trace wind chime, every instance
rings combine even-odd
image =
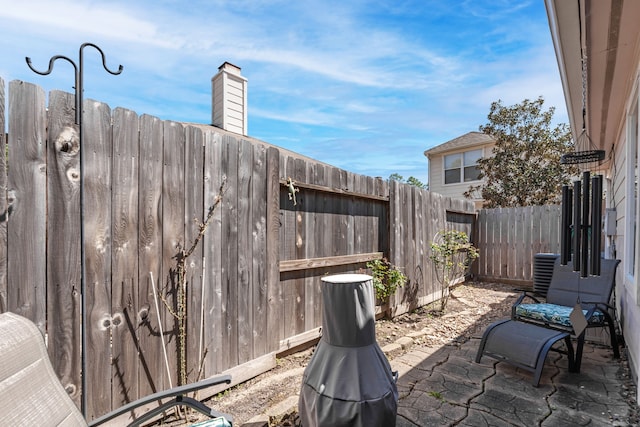
[[[603,178],[600,174],[592,176],[589,171],[585,170],[582,174],[582,180],[573,181],[573,188],[567,185],[563,186],[562,193],[561,244],[561,264],[566,265],[572,259],[574,271],[580,271],[580,277],[586,277],[590,275],[600,275],[600,257],[602,210]],[[561,158],[561,164],[578,165],[582,168],[587,169],[589,165],[595,163],[600,164],[605,158],[605,151],[595,148],[586,130],[587,64],[585,50],[586,43],[581,21],[580,26],[582,84],[582,131],[576,142],[576,152],[564,154]],[[578,15],[582,18],[582,10]]]
[[[582,132],[576,141],[576,152],[562,155],[561,164],[579,165],[583,170],[582,179],[573,182],[573,187],[563,185],[562,194],[561,240],[561,249],[560,260],[561,264],[567,265],[571,259],[573,263],[573,271],[581,271],[577,278],[578,291],[575,305],[572,310],[569,317],[575,336],[584,338],[585,331],[589,324],[581,299],[581,292],[580,287],[582,279],[590,276],[599,276],[601,268],[601,257],[600,253],[601,239],[603,176],[599,174],[592,177],[588,169],[590,164],[596,163],[597,167],[605,158],[605,151],[597,149],[592,143],[587,132],[586,122],[587,80],[586,31],[583,31],[583,14],[581,1],[578,0],[580,25],[579,26],[581,49],[582,85]]]
[[[566,265],[571,259],[573,262],[573,271],[580,271],[581,278],[590,275],[600,276],[601,259],[600,255],[602,210],[603,176],[598,174],[591,177],[589,170],[582,173],[582,180],[573,181],[573,189],[568,185],[563,186],[562,193],[561,242],[561,264]]]

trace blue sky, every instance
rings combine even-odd
[[[543,95],[546,107],[556,106],[555,122],[568,122],[543,0],[508,1],[504,0],[294,0],[109,0],[0,0],[0,76],[7,82],[16,79],[32,82],[48,90],[57,89],[73,92],[73,70],[66,62],[58,60],[50,76],[39,76],[28,69],[24,57],[31,56],[35,68],[45,70],[52,55],[65,55],[77,62],[79,45],[89,41],[103,48],[109,68],[125,67],[122,75],[112,76],[102,69],[100,54],[91,48],[84,51],[85,97],[165,119],[201,123],[211,123],[211,78],[225,60],[242,68],[242,75],[248,79],[248,129],[251,136],[353,172],[386,178],[394,173],[428,182],[427,161],[423,151],[484,125],[491,102],[501,99],[506,106]]]

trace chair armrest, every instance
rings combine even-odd
[[[222,375],[199,381],[194,383],[176,387],[149,395],[129,403],[90,422],[89,427],[97,426],[123,414],[131,411],[136,408],[158,400],[174,397],[179,397],[191,392],[223,383],[231,383],[231,375]]]
[[[536,303],[541,303],[541,302],[536,296],[542,295],[538,293],[526,290],[522,290],[522,293],[513,304],[511,310],[511,317],[512,319],[516,319],[516,309],[518,305],[522,304],[523,300],[526,298],[528,298],[532,300]]]
[[[584,301],[581,303],[586,304],[591,304],[595,307],[601,310],[605,309],[608,310],[615,310],[615,307],[607,303],[601,302],[594,302]]]
[[[613,318],[610,316],[609,309],[614,310],[616,309],[609,304],[600,302],[584,302],[584,304],[592,304],[592,307],[588,309],[587,313],[585,317],[590,323],[592,318],[595,314],[597,312],[601,313],[605,320],[604,323],[609,323],[613,322]],[[598,322],[599,325],[602,322]]]

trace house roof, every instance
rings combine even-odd
[[[637,67],[640,56],[640,31],[637,24],[640,13],[640,1],[587,1],[571,2],[563,0],[545,0],[551,34],[556,54],[571,126],[578,150],[599,149],[609,151],[619,136],[626,116],[625,107],[636,79]],[[581,146],[580,136],[584,127],[590,138]]]
[[[477,131],[473,131],[451,140],[427,150],[424,153],[428,158],[433,155],[451,151],[459,149],[468,148],[494,143],[495,143],[495,139],[489,135]]]

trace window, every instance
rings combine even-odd
[[[444,157],[444,183],[447,184],[475,181],[480,179],[480,170],[478,166],[478,161],[482,156],[482,149],[478,149],[465,152],[448,155]]]
[[[636,240],[638,229],[637,224],[638,186],[638,107],[637,101],[628,117],[627,126],[627,193],[626,213],[627,221],[626,226],[628,231],[625,239],[626,253],[626,273],[633,281],[635,274],[637,261]]]

